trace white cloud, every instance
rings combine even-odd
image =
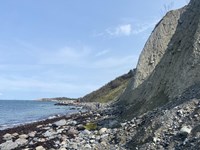
[[[107,37],[105,36],[114,37],[118,37],[134,35],[140,34],[145,32],[150,29],[153,29],[156,24],[157,22],[158,24],[159,19],[155,19],[151,21],[147,22],[133,21],[132,22],[129,18],[129,22],[131,22],[132,23],[122,24],[115,27],[105,29],[105,31],[104,32],[96,33],[93,34],[93,37],[103,37],[101,36]],[[126,20],[128,20],[127,18]]]
[[[106,29],[106,33],[110,35],[111,36],[127,36],[131,35],[132,29],[132,25],[130,24],[122,24],[124,25],[120,25],[114,28],[110,28]]]
[[[96,54],[95,56],[98,57],[108,54],[110,51],[106,49],[106,50],[101,51]]]

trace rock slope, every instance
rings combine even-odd
[[[180,16],[183,12],[185,10],[183,7],[182,9],[176,10],[171,11],[167,13],[163,19],[158,23],[147,41],[141,54],[136,68],[136,72],[134,80],[134,85],[133,83],[132,88],[135,88],[145,81],[155,68],[162,58],[168,46],[170,41],[176,30]]]
[[[199,87],[200,85],[200,45],[200,0],[191,0],[188,6],[173,13],[179,12],[181,17],[178,17],[178,24],[174,28],[174,33],[171,38],[165,50],[161,51],[165,53],[158,59],[157,64],[152,71],[146,70],[150,73],[147,73],[145,80],[141,80],[140,85],[134,86],[135,82],[132,82],[132,85],[128,87],[126,92],[122,95],[118,104],[122,110],[122,118],[128,118],[148,111],[153,109],[164,105],[168,103],[171,104],[177,103],[178,106],[178,101],[181,101],[181,97],[194,87]],[[196,93],[197,94],[193,93],[192,97],[196,97],[200,94]],[[147,57],[143,56],[145,52],[140,56],[148,59],[148,54]],[[163,24],[161,23],[155,28],[159,30],[159,26]],[[144,68],[148,68],[148,65],[144,63]],[[186,97],[191,95],[191,93],[187,93]],[[138,64],[142,64],[141,59]],[[137,79],[137,70],[136,72],[136,81]],[[170,21],[175,22],[177,21],[172,21],[175,16]],[[157,41],[153,39],[148,40],[154,40],[155,43]],[[151,49],[148,50],[152,53]],[[164,43],[166,43],[164,39]],[[131,88],[136,87],[138,88]]]

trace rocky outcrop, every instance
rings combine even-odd
[[[185,98],[183,97],[197,97],[200,95],[198,91],[191,93],[186,94],[188,90],[193,91],[200,86],[200,35],[200,1],[196,0],[192,0],[187,7],[179,10],[180,15],[177,26],[175,26],[174,33],[165,49],[157,54],[165,53],[158,60],[155,69],[151,68],[146,65],[144,65],[141,62],[137,63],[144,66],[143,70],[147,69],[147,73],[140,77],[146,77],[146,80],[138,80],[140,84],[135,83],[137,82],[132,82],[132,85],[128,87],[126,92],[122,95],[118,104],[121,108],[122,112],[121,113],[122,118],[128,118],[146,112],[155,108],[160,107],[168,103],[172,105],[177,104]],[[140,60],[143,58],[149,58],[144,56],[145,53],[149,54],[146,49],[142,54]],[[170,20],[170,22],[177,22],[173,20],[174,16]],[[136,71],[136,81],[139,76]],[[156,28],[163,25],[160,23]],[[154,54],[152,50],[148,50],[153,54]],[[142,67],[139,65],[137,70]],[[163,43],[166,43],[165,39]],[[170,107],[170,105],[167,106]]]
[[[136,68],[136,72],[133,84],[132,83],[132,88],[136,88],[145,81],[155,68],[162,58],[168,46],[170,41],[176,30],[180,16],[184,11],[185,9],[183,8],[181,9],[168,12],[165,16],[156,26],[145,45],[145,46],[139,58],[139,60]]]

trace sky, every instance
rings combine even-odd
[[[74,98],[81,97],[99,88],[108,82],[136,67],[138,58],[145,43],[157,22],[163,17],[168,10],[179,8],[187,4],[188,0],[150,0],[152,1],[142,0],[138,1],[134,0],[43,0],[3,0],[0,6],[0,95],[0,99],[17,99],[22,100],[37,99],[47,97],[67,97]]]

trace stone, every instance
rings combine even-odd
[[[42,128],[44,126],[42,125],[38,125],[37,128]]]
[[[68,136],[76,136],[79,132],[74,128],[70,128],[67,132]]]
[[[12,136],[15,137],[19,135],[18,133],[13,133]]]
[[[107,132],[108,129],[106,128],[101,128],[99,131],[100,136],[101,135]]]
[[[181,134],[190,134],[192,130],[193,129],[189,126],[183,126],[180,131]]]
[[[16,140],[15,143],[16,143],[20,146],[26,145],[28,142],[29,141],[23,138],[20,138]]]
[[[74,149],[78,149],[78,145],[75,143],[70,146]]]
[[[95,140],[90,140],[91,145],[92,144],[95,143]]]
[[[59,131],[58,129],[56,133],[59,134],[63,132],[65,130],[63,129],[59,129]]]
[[[101,144],[102,145],[105,147],[107,147],[107,143],[104,141],[102,141]]]
[[[160,141],[160,139],[156,137],[154,137],[153,140],[154,143],[156,143]]]
[[[28,137],[28,135],[24,134],[18,136],[20,137],[18,138],[23,139],[27,139]]]
[[[68,150],[64,147],[62,147],[58,150]]]
[[[67,123],[65,119],[63,119],[61,120],[53,123],[53,125],[59,126],[63,126],[67,124],[65,123]]]
[[[81,131],[86,129],[84,128],[83,124],[79,124],[77,127],[77,130]]]
[[[90,138],[91,139],[95,139],[95,135],[91,135]]]
[[[0,144],[0,149],[5,150],[9,150],[14,149],[18,147],[18,144],[17,143],[10,140],[8,141],[7,141],[4,143]]]
[[[73,121],[70,121],[66,124],[72,126],[73,126],[77,125],[77,121],[71,120]]]
[[[36,133],[36,131],[32,131],[34,132],[31,132],[27,135],[32,138],[35,137]]]
[[[88,130],[84,130],[83,132],[82,130],[82,134],[87,135],[91,134],[92,133]]]
[[[47,131],[43,134],[45,138],[46,137],[50,137],[55,135],[55,132],[51,131],[47,130],[49,131]]]
[[[41,138],[37,140],[39,141],[37,142],[43,142],[47,141],[43,138]]]
[[[5,140],[10,140],[14,137],[10,134],[8,133],[4,135],[3,138]]]
[[[90,144],[86,144],[84,147],[84,148],[91,149],[92,148]]]
[[[46,150],[43,146],[39,146],[35,148],[37,149],[35,150]]]

